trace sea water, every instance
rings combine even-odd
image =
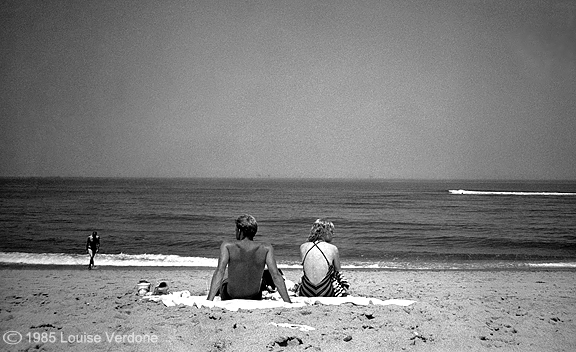
[[[95,262],[101,266],[155,266],[172,267],[216,265],[220,244],[223,240],[234,239],[234,219],[241,214],[252,214],[258,221],[257,240],[271,243],[281,267],[297,267],[299,263],[299,245],[306,240],[312,223],[318,218],[326,218],[335,224],[334,244],[338,246],[343,264],[346,268],[460,269],[576,268],[576,182],[470,181],[331,180],[297,179],[196,179],[84,178],[0,178],[0,264],[88,265],[85,247],[87,237],[95,230],[101,237],[101,248]]]

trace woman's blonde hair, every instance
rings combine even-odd
[[[313,242],[319,240],[326,241],[327,236],[332,236],[334,231],[334,226],[332,222],[322,219],[317,219],[313,224],[307,241]]]

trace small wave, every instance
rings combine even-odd
[[[174,255],[150,254],[143,254],[133,255],[121,253],[119,254],[101,254],[97,255],[95,261],[98,266],[119,266],[182,267],[216,267],[217,263],[217,259],[213,258],[193,257],[185,257]],[[50,265],[87,265],[89,257],[85,254],[44,253],[3,252],[0,252],[0,263],[9,264]]]
[[[439,270],[471,271],[478,270],[517,270],[540,269],[576,269],[576,262],[559,262],[533,263],[521,261],[477,260],[445,261],[423,261],[417,260],[411,261],[381,261],[376,263],[362,262],[341,265],[343,269],[368,269],[391,270],[409,270],[416,271]]]
[[[576,262],[548,262],[534,263],[518,261],[427,261],[414,260],[388,261],[357,261],[351,260],[342,262],[342,270],[360,270],[364,269],[377,270],[513,270],[536,269],[576,269]],[[96,265],[110,267],[204,267],[215,268],[218,262],[217,258],[193,257],[184,257],[176,255],[150,254],[138,254],[134,255],[121,253],[119,254],[99,254],[96,258]],[[0,252],[0,264],[40,265],[55,266],[85,266],[88,262],[88,256],[84,254],[44,253]],[[278,261],[278,268],[287,269],[301,270],[302,266],[297,261]]]
[[[95,260],[97,266],[109,266],[113,267],[120,266],[149,267],[210,267],[215,268],[217,265],[217,258],[191,257],[184,257],[176,255],[148,254],[140,254],[134,255],[121,253],[119,254],[101,254],[97,255]],[[88,264],[88,256],[84,254],[44,253],[4,252],[0,252],[0,263],[5,264],[42,265],[69,266],[83,266]],[[392,263],[372,262],[351,262],[342,264],[342,269],[366,269],[407,268],[414,265],[407,263],[400,264],[396,262]],[[302,269],[300,262],[291,261],[279,261],[278,267],[282,269]]]
[[[449,194],[468,195],[507,195],[528,196],[576,196],[576,193],[560,192],[528,192],[506,191],[478,191],[458,189],[459,190],[448,190]]]

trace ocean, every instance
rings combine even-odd
[[[462,181],[267,179],[153,179],[131,178],[0,178],[0,264],[9,265],[20,264],[86,266],[88,261],[85,251],[86,238],[95,230],[101,237],[101,249],[96,258],[96,266],[207,267],[216,267],[220,242],[234,238],[235,218],[242,214],[252,214],[258,222],[257,240],[272,243],[280,268],[299,267],[299,245],[306,241],[310,227],[317,218],[326,218],[335,224],[334,244],[338,247],[344,268],[439,270],[529,269],[533,270],[555,268],[576,269],[576,181],[559,182],[499,181]]]

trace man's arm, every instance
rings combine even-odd
[[[225,270],[228,264],[229,260],[229,254],[226,241],[221,246],[220,250],[220,254],[217,267],[213,275],[209,292],[207,297],[207,301],[208,300],[212,301],[216,295],[217,292],[221,285],[224,276]]]
[[[268,249],[266,257],[266,264],[273,280],[277,288],[280,295],[284,302],[291,303],[285,284],[284,280],[278,270],[276,260],[274,254],[272,245],[268,245],[267,248]]]
[[[100,238],[98,235],[96,238],[96,250],[97,254],[99,252],[100,244]]]

